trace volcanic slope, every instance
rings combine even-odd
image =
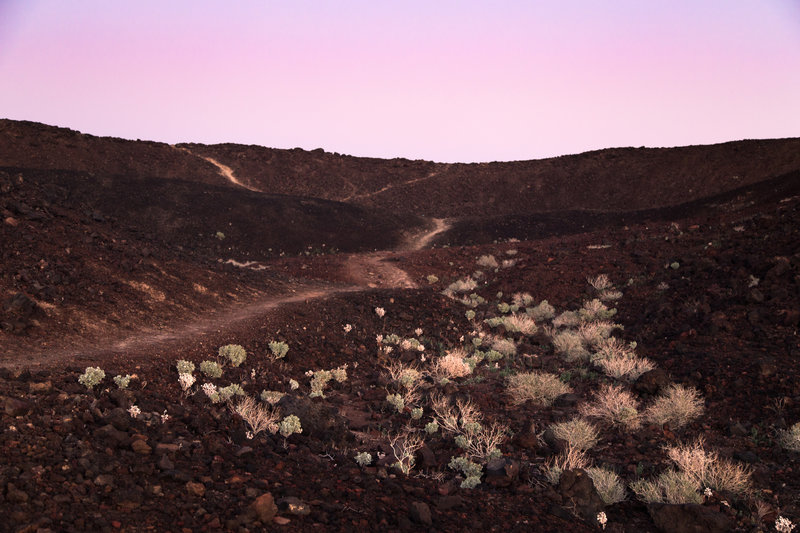
[[[597,531],[752,531],[773,529],[779,516],[800,521],[800,457],[788,438],[800,420],[800,312],[800,180],[788,149],[760,162],[698,166],[697,177],[711,192],[693,201],[689,192],[670,203],[669,165],[635,207],[668,206],[638,213],[616,208],[606,220],[574,203],[572,213],[552,213],[551,226],[535,227],[536,206],[522,205],[506,217],[460,220],[437,207],[437,221],[408,214],[423,197],[410,195],[401,210],[370,203],[426,184],[435,193],[439,164],[418,163],[423,171],[402,175],[398,160],[397,179],[346,190],[338,202],[318,198],[334,185],[307,169],[296,174],[321,184],[287,197],[251,191],[234,182],[274,192],[223,155],[188,144],[191,153],[163,145],[93,138],[29,123],[8,122],[0,174],[1,247],[0,386],[0,511],[9,530],[198,530],[255,531],[266,527],[326,531]],[[581,470],[558,473],[553,467],[569,445],[552,427],[582,415],[598,431],[584,458],[620,479],[624,501],[604,501]],[[632,488],[676,470],[667,449],[694,443],[745,478],[743,485],[713,469],[680,478],[684,490],[661,496],[693,505],[645,504]],[[696,395],[699,411],[682,419],[654,419],[650,408],[676,386]],[[551,402],[520,398],[510,384],[531,372],[551,376],[562,392]],[[610,385],[630,393],[637,406],[615,421],[588,410]],[[640,373],[610,372],[599,347],[617,347],[629,362],[647,359],[654,368]],[[50,144],[26,154],[19,129],[49,133],[63,160],[47,154]],[[95,159],[96,143],[119,144],[111,166],[78,168]],[[239,390],[278,418],[262,427],[246,408]],[[735,144],[693,148],[699,161],[734,154]],[[532,221],[524,240],[490,241],[514,234],[510,216]],[[247,356],[236,364],[218,353],[227,344],[242,345]],[[475,197],[475,214],[490,212],[492,190]],[[749,167],[761,173],[736,186],[718,176],[743,175]],[[152,149],[183,162],[135,160]],[[194,382],[178,375],[178,359],[192,362]],[[632,152],[623,151],[615,169],[637,167]],[[92,387],[86,366],[101,367],[107,375]],[[179,171],[191,161],[207,174],[196,179]],[[599,290],[586,281],[606,273],[611,287]],[[754,141],[754,146],[792,146],[788,141]],[[298,161],[327,154],[291,151]],[[561,232],[559,218],[583,221]],[[308,241],[332,226],[326,242]]]

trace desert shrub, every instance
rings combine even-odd
[[[472,369],[466,361],[467,355],[462,349],[457,349],[449,351],[445,356],[437,358],[433,364],[432,373],[438,377],[443,377],[451,379],[463,377],[471,373]]]
[[[279,430],[277,425],[278,415],[274,410],[269,409],[265,406],[258,403],[249,396],[245,396],[236,403],[232,408],[246,423],[250,428],[252,435],[256,435],[265,430],[273,434]]]
[[[345,382],[348,378],[347,373],[347,369],[348,365],[346,364],[331,370],[331,375],[334,381],[341,383]]]
[[[209,361],[202,361],[200,364],[200,371],[205,375],[211,378],[220,378],[223,373],[221,366],[217,362]]]
[[[582,308],[577,312],[582,322],[585,322],[599,320],[606,320],[614,316],[618,310],[614,309],[610,309],[599,299],[595,299],[584,302]]]
[[[531,294],[527,292],[523,293],[518,293],[512,294],[512,302],[519,308],[532,306],[534,300]]]
[[[483,469],[481,465],[473,462],[468,457],[453,457],[447,466],[452,469],[460,472],[465,476],[465,480],[461,484],[461,488],[466,488],[470,489],[480,484],[480,479]]]
[[[272,405],[276,405],[285,395],[284,393],[277,391],[273,391],[263,390],[260,395],[260,399],[264,402]]]
[[[467,278],[462,279],[458,280],[450,284],[443,292],[446,295],[452,297],[454,294],[472,291],[477,288],[477,282],[468,276]]]
[[[569,445],[582,451],[586,451],[592,448],[598,441],[599,433],[593,424],[582,418],[577,417],[568,421],[556,423],[550,426],[554,435],[559,439],[566,441]]]
[[[564,357],[567,362],[584,361],[588,359],[590,355],[589,351],[584,346],[583,338],[575,331],[567,329],[567,330],[557,332],[552,339],[553,345],[556,352]]]
[[[471,310],[467,310],[465,313],[467,320],[472,320],[474,319],[476,315],[475,311]]]
[[[405,407],[405,403],[403,397],[398,394],[387,394],[386,398],[386,402],[390,404],[398,413],[402,413]]]
[[[586,345],[595,346],[600,346],[609,338],[614,330],[624,330],[622,325],[603,320],[599,320],[581,324],[578,329],[578,333]]]
[[[421,448],[424,443],[422,437],[408,429],[403,432],[395,436],[390,439],[390,446],[395,459],[393,466],[405,474],[408,475],[413,468],[415,461],[415,454]]]
[[[485,357],[487,361],[493,363],[497,361],[498,361],[504,357],[504,355],[498,351],[493,349],[486,352]]]
[[[573,311],[565,311],[552,319],[552,325],[555,327],[576,327],[580,325],[581,319],[577,312]]]
[[[274,359],[281,359],[285,357],[289,350],[289,346],[285,342],[281,341],[269,341],[268,345]]]
[[[583,469],[588,465],[588,459],[585,453],[577,448],[567,447],[564,451],[546,462],[543,468],[543,472],[551,484],[556,485],[559,483],[561,474],[566,470]]]
[[[800,422],[793,424],[788,430],[780,431],[778,439],[781,446],[790,451],[800,452]]]
[[[320,370],[312,373],[312,378],[310,384],[311,388],[311,392],[309,393],[309,397],[325,397],[323,392],[328,383],[332,378],[331,372],[327,370]]]
[[[634,381],[643,374],[655,368],[655,364],[646,358],[632,357],[622,357],[595,360],[594,364],[602,369],[605,374],[616,379],[623,379],[629,381]]]
[[[539,405],[548,406],[560,395],[571,392],[570,387],[560,381],[557,375],[541,372],[532,372],[530,373],[522,373],[508,377],[507,392],[513,404],[517,405],[529,400]]]
[[[221,358],[228,359],[235,368],[239,366],[246,360],[246,351],[241,345],[233,344],[229,344],[219,348],[218,353]]]
[[[123,375],[118,375],[113,378],[114,383],[116,384],[119,389],[126,389],[129,385],[133,376],[129,375],[121,376]]]
[[[222,402],[230,400],[234,396],[244,396],[245,392],[239,384],[231,384],[227,386],[219,388],[217,391]]]
[[[498,352],[505,356],[511,356],[517,354],[517,347],[513,340],[497,337],[493,337],[488,340],[492,348],[493,349]]]
[[[285,438],[287,438],[291,435],[297,433],[302,433],[302,428],[300,419],[295,415],[289,415],[280,422],[279,429],[280,434]]]
[[[578,411],[585,416],[604,420],[612,425],[618,425],[630,429],[637,429],[641,424],[641,416],[638,410],[638,403],[631,393],[619,385],[604,384],[594,395],[593,402],[581,405]]]
[[[739,494],[748,491],[750,484],[750,472],[746,467],[721,458],[715,452],[705,451],[703,439],[697,439],[694,443],[666,447],[667,454],[680,470],[692,478],[698,491],[705,487],[709,487],[719,491],[725,491]]]
[[[588,277],[587,281],[596,291],[601,291],[609,289],[614,286],[606,274],[600,274],[595,277]]]
[[[196,379],[191,373],[179,373],[178,380],[181,387],[183,391],[188,393],[188,391],[192,386],[195,383]]]
[[[195,369],[195,365],[191,361],[183,360],[177,360],[176,367],[179,374],[192,374]]]
[[[494,457],[499,457],[501,454],[499,447],[508,437],[508,428],[501,424],[495,423],[485,426],[476,421],[474,422],[462,423],[460,426],[460,434],[454,438],[456,445],[467,453],[468,457],[482,461],[486,461]]]
[[[410,414],[412,420],[418,420],[422,418],[423,414],[424,413],[423,408],[417,407],[416,408],[412,408]]]
[[[93,387],[99,384],[105,377],[105,373],[100,367],[86,367],[84,373],[78,377],[78,383],[84,386],[89,390],[93,389]]]
[[[435,395],[430,397],[430,405],[436,416],[435,421],[438,426],[442,426],[447,432],[458,434],[462,432],[462,427],[468,425],[481,422],[482,416],[472,402],[468,400],[457,400],[454,406],[444,395]]]
[[[536,321],[540,321],[552,319],[555,315],[555,310],[553,306],[549,304],[548,300],[544,300],[534,307],[526,309],[526,313],[530,316]]]
[[[438,422],[434,420],[434,421],[430,422],[426,424],[424,429],[427,434],[431,435],[439,431],[439,426]]]
[[[673,384],[645,410],[644,417],[648,422],[660,425],[668,425],[674,429],[682,427],[700,416],[704,409],[703,402],[697,390],[691,387],[685,387],[679,384]]]
[[[354,458],[356,462],[359,466],[367,466],[372,463],[373,458],[371,454],[367,452],[359,452]]]
[[[626,493],[624,485],[617,474],[613,471],[606,468],[598,467],[589,467],[585,469],[592,480],[595,488],[603,501],[606,505],[612,505],[625,500]]]
[[[428,275],[425,279],[429,282],[427,283],[433,284],[437,283],[439,280],[439,278],[437,276],[433,275]]]
[[[647,503],[660,503],[681,504],[690,503],[699,504],[703,503],[703,495],[698,492],[698,487],[695,480],[691,476],[684,472],[669,469],[661,473],[655,480],[638,480],[630,484],[631,489],[639,499]]]
[[[499,265],[496,259],[493,255],[483,255],[478,258],[477,263],[480,267],[491,269],[495,269],[499,267]]]
[[[534,319],[525,314],[512,314],[504,318],[502,323],[508,331],[521,333],[526,336],[532,336],[536,334],[538,330],[538,327],[535,322]]]

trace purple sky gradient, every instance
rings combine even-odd
[[[37,121],[101,135],[175,142],[234,142],[284,148],[324,149],[353,155],[469,162],[539,158],[613,146],[668,146],[715,143],[742,138],[800,137],[800,3],[795,0],[693,0],[425,1],[407,0],[402,2],[305,0],[233,2],[141,0],[126,2],[102,0],[0,0],[0,117]]]

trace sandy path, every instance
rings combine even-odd
[[[24,357],[0,361],[0,366],[13,367],[33,367],[40,368],[70,364],[90,365],[99,364],[106,358],[122,355],[128,358],[141,359],[156,350],[163,351],[190,341],[201,342],[204,336],[227,329],[238,323],[264,315],[281,306],[301,302],[310,303],[315,300],[322,300],[340,294],[357,292],[377,288],[417,288],[415,284],[404,270],[394,263],[402,258],[402,250],[412,251],[424,248],[438,235],[447,230],[450,226],[444,219],[432,219],[433,224],[425,230],[409,237],[405,244],[396,251],[384,251],[344,255],[339,259],[350,285],[315,282],[297,286],[290,294],[266,296],[252,302],[206,315],[199,319],[188,322],[170,324],[167,329],[148,328],[121,339],[108,338],[103,341],[95,342],[93,347],[51,349],[38,352],[34,350],[26,352]]]
[[[206,161],[217,167],[219,174],[235,185],[254,192],[264,192],[259,189],[250,186],[240,181],[235,175],[232,169],[213,158],[206,156],[197,155],[187,148],[185,147],[178,147],[174,145],[171,145],[174,149],[182,151]]]

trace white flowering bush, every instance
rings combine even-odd
[[[78,382],[89,390],[93,389],[93,387],[99,384],[105,377],[105,373],[100,367],[86,367],[86,368],[83,374],[78,377]]]
[[[180,373],[178,377],[179,384],[184,392],[186,392],[195,384],[196,378],[190,373]]]

